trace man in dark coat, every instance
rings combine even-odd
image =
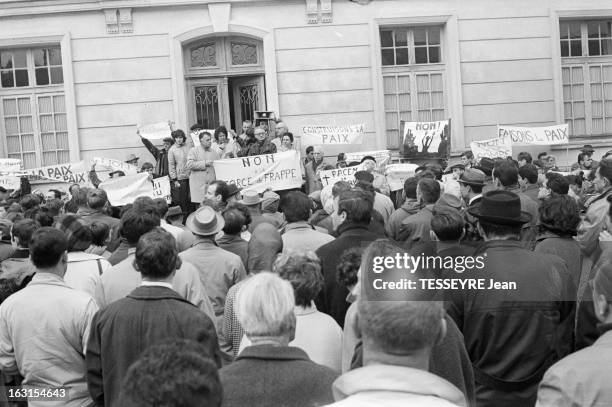
[[[334,199],[334,208],[331,215],[334,227],[339,236],[334,240],[320,247],[316,252],[322,263],[322,271],[324,278],[324,286],[322,293],[316,301],[317,309],[332,316],[340,326],[344,325],[345,314],[350,305],[346,300],[349,293],[348,289],[338,282],[336,278],[337,268],[341,255],[345,250],[353,248],[365,248],[369,242],[376,240],[379,236],[369,230],[370,221],[372,217],[373,205],[373,200],[370,194],[361,190],[349,190],[342,193]]]
[[[521,200],[514,192],[502,190],[487,192],[480,202],[469,209],[470,214],[478,218],[478,229],[486,241],[474,256],[484,256],[482,269],[465,271],[473,274],[476,281],[482,280],[485,287],[453,292],[448,309],[449,314],[463,332],[467,349],[474,367],[476,386],[476,400],[478,406],[527,406],[535,404],[537,386],[547,368],[563,356],[563,345],[559,339],[565,337],[565,329],[571,329],[572,302],[563,302],[575,294],[575,288],[564,262],[557,256],[532,252],[525,249],[519,239],[522,225],[531,221],[529,214],[521,211]],[[493,281],[502,286],[491,287]]]
[[[210,318],[172,289],[172,280],[176,271],[181,265],[174,239],[171,234],[158,228],[143,235],[137,245],[134,266],[141,272],[143,280],[142,285],[134,290],[126,297],[111,304],[97,313],[93,318],[86,355],[88,389],[96,405],[109,407],[118,405],[121,383],[129,367],[147,347],[171,338],[192,339],[202,344],[208,351],[207,357],[213,358],[220,367],[220,354],[217,337],[214,325]]]
[[[170,148],[174,143],[174,139],[171,137],[167,137],[163,138],[163,148],[159,149],[153,145],[151,141],[141,135],[141,140],[147,149],[152,155],[155,158],[156,162],[154,173],[156,177],[160,177],[169,175],[168,152]]]

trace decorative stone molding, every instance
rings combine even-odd
[[[320,0],[321,2],[321,19],[322,23],[332,23],[332,4],[331,0]]]
[[[306,0],[306,11],[307,23],[310,24],[317,24],[318,22],[319,15],[318,4],[318,0]]]
[[[122,33],[133,33],[132,12],[132,8],[118,8],[119,14],[119,28]]]
[[[108,34],[129,33],[133,33],[132,13],[131,15],[132,9],[130,8],[115,8],[113,9],[104,9],[107,31]]]

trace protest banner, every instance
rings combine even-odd
[[[493,158],[505,158],[512,155],[512,146],[509,137],[503,137],[499,138],[495,138],[486,140],[474,141],[470,143],[470,148],[476,160],[479,160],[484,157]]]
[[[19,173],[21,170],[22,163],[21,159],[17,159],[3,158],[5,159],[0,159],[0,173],[5,174],[10,174]]]
[[[157,178],[153,180],[153,199],[158,198],[164,198],[168,204],[171,204],[172,199],[171,198],[171,191],[170,180],[168,176]]]
[[[416,168],[418,168],[418,164],[406,163],[401,164],[392,164],[387,166],[385,170],[385,175],[391,191],[394,191],[403,189],[405,180],[410,177],[414,176]]]
[[[400,153],[407,158],[431,158],[448,159],[450,152],[450,139],[451,135],[450,126],[450,119],[445,120],[428,122],[400,122]]]
[[[319,172],[321,181],[323,187],[327,186],[332,185],[339,181],[344,181],[348,182],[353,186],[356,182],[354,175],[356,172],[364,169],[363,165],[357,165],[353,166],[328,170],[323,170]]]
[[[5,176],[7,177],[0,177],[0,186],[8,190],[15,190],[20,188],[20,185],[21,181],[19,177],[9,176]]]
[[[109,167],[114,171],[123,171],[127,175],[132,175],[138,173],[138,167],[120,160],[107,158],[95,157],[92,160],[92,162],[98,165]]]
[[[225,181],[229,184],[234,184],[239,188],[243,188],[263,192],[266,188],[270,187],[274,190],[282,190],[301,187],[302,183],[302,173],[299,153],[293,149],[279,153],[253,156],[231,159],[217,160],[213,162],[216,178]]]
[[[375,158],[377,164],[376,169],[382,172],[386,166],[390,162],[391,156],[391,152],[388,150],[377,150],[375,151],[368,151],[347,153],[345,154],[346,162],[349,163],[356,161],[357,162],[361,162],[362,158],[366,156],[371,156]]]
[[[22,172],[26,175],[62,182],[82,184],[88,183],[87,171],[83,161],[73,163],[69,163],[50,166],[24,170]]]
[[[171,131],[170,125],[168,121],[164,122],[160,122],[141,126],[137,126],[137,130],[139,135],[144,138],[151,140],[160,140],[166,137],[171,137]]]
[[[568,124],[564,124],[560,125],[543,127],[514,127],[498,125],[497,132],[499,138],[508,137],[511,141],[511,145],[552,145],[565,144],[569,143],[569,139]]]
[[[304,145],[357,144],[361,144],[363,140],[365,124],[360,124],[356,125],[336,126],[302,126],[302,138],[301,143]]]
[[[97,187],[106,191],[109,202],[114,206],[120,206],[133,203],[136,198],[141,196],[154,197],[154,191],[153,184],[149,179],[149,173],[139,173],[134,175],[130,175],[109,179],[101,183],[101,184]]]

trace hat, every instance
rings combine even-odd
[[[127,163],[134,161],[140,160],[139,159],[139,157],[132,153],[133,154],[128,155],[127,159],[124,161]]]
[[[279,195],[272,191],[267,191],[263,193],[262,204],[262,212],[268,212],[272,213],[277,212],[280,199]]]
[[[461,161],[455,160],[450,160],[446,168],[445,174],[452,173],[452,170],[455,168],[459,168],[462,170],[466,169],[465,168],[465,166]]]
[[[474,168],[467,168],[464,172],[460,177],[458,181],[459,183],[471,185],[476,185],[485,186],[485,180],[486,176],[484,172],[478,169]]]
[[[495,161],[492,159],[487,157],[483,157],[480,161],[479,165],[474,167],[475,168],[482,171],[485,175],[490,176],[491,176],[495,165]]]
[[[581,150],[582,152],[587,153],[592,153],[596,150],[591,146],[593,145],[585,144]]]
[[[531,215],[521,211],[521,202],[519,196],[511,191],[501,190],[487,192],[480,201],[468,209],[469,213],[479,219],[493,223],[503,225],[512,225],[517,226],[531,221]]]
[[[180,206],[174,206],[169,208],[166,214],[166,217],[170,217],[175,216],[182,215],[182,211]]]
[[[459,210],[461,210],[462,206],[461,200],[456,196],[452,194],[447,193],[443,193],[440,197],[434,206],[434,210],[439,207],[442,206],[450,207]]]
[[[240,192],[242,190],[235,185],[237,184],[228,184],[228,198],[233,196]]]
[[[201,236],[208,236],[215,235],[223,229],[225,223],[224,218],[209,206],[202,206],[193,213],[189,215],[185,224],[188,230],[190,230],[193,234]]]
[[[256,205],[262,202],[263,199],[259,197],[259,194],[254,190],[244,190],[242,194],[242,198],[239,202],[245,205],[250,206]]]

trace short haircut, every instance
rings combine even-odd
[[[103,208],[108,201],[107,195],[105,190],[99,189],[92,189],[87,194],[87,205],[92,209],[99,209]]]
[[[582,173],[581,171],[581,175],[566,175],[565,177],[568,181],[569,185],[575,185],[579,187],[580,189],[582,186]]]
[[[404,185],[404,193],[406,197],[412,199],[416,199],[417,195],[416,193],[417,189],[418,181],[419,181],[417,177],[410,177],[405,180]]]
[[[312,146],[308,146],[305,151],[306,151],[306,154],[308,154],[314,151],[314,147]]]
[[[558,195],[567,195],[569,191],[569,182],[562,174],[551,172],[545,174],[547,180],[546,183],[546,187],[550,189],[554,193]]]
[[[605,159],[600,161],[598,169],[600,175],[605,178],[612,184],[612,159],[607,158]]]
[[[219,136],[221,133],[225,134],[226,137],[228,137],[228,131],[226,127],[224,126],[219,126],[214,130],[214,134],[213,136],[215,141],[218,142],[219,142]]]
[[[156,211],[160,218],[163,219],[168,211],[168,205],[165,199],[163,198],[154,198],[154,203],[156,207]]]
[[[441,191],[440,184],[435,180],[427,178],[423,178],[419,180],[417,188],[423,201],[428,204],[433,204],[439,199]]]
[[[141,170],[144,171],[148,169],[154,169],[154,167],[152,163],[148,162],[144,162],[141,166]]]
[[[141,236],[137,244],[134,261],[143,277],[148,277],[154,279],[161,279],[166,278],[172,274],[172,272],[176,270],[180,264],[178,260],[178,253],[174,237],[168,232],[159,227],[157,227]]]
[[[538,170],[536,166],[530,163],[523,166],[518,169],[518,173],[522,178],[527,179],[528,183],[532,184],[536,184],[538,180]]]
[[[336,269],[337,273],[337,281],[342,285],[348,288],[358,283],[358,274],[362,257],[362,247],[354,247],[344,251],[341,255]]]
[[[478,221],[487,237],[500,237],[509,236],[518,240],[521,235],[522,225],[507,225],[497,224],[481,220]]]
[[[348,182],[344,181],[338,181],[333,185],[332,190],[332,197],[335,198],[339,196],[342,192],[351,190],[351,186]]]
[[[473,155],[472,151],[469,150],[464,152],[461,155],[461,157],[465,157],[464,156],[469,159],[473,159],[474,156]]]
[[[129,244],[135,245],[139,240],[141,236],[157,227],[160,223],[160,219],[156,212],[154,213],[140,211],[134,208],[131,208],[122,215],[120,226],[121,236],[127,240]]]
[[[539,160],[543,157],[547,155],[547,152],[542,152],[537,155],[537,159]]]
[[[20,202],[19,202],[23,211],[27,211],[28,210],[33,209],[39,206],[41,202],[39,198],[36,195],[32,194],[26,194],[21,198]]]
[[[88,197],[89,191],[93,190],[92,189],[84,187],[78,189],[76,194],[73,198],[77,206],[87,206],[88,202]]]
[[[198,136],[200,141],[201,140],[202,140],[204,136],[207,136],[211,138],[212,139],[213,137],[211,133],[207,131],[202,131],[204,132],[200,132]]]
[[[95,221],[90,224],[90,228],[92,233],[92,244],[99,246],[105,246],[109,237],[110,227],[107,223]]]
[[[41,226],[53,226],[54,222],[54,218],[45,210],[40,209],[36,214],[35,213],[34,220]]]
[[[465,224],[463,217],[457,209],[446,206],[439,206],[434,209],[432,218],[430,224],[432,230],[440,241],[458,241],[463,235]]]
[[[371,195],[365,191],[357,189],[353,190],[343,191],[339,196],[337,213],[341,215],[344,211],[347,215],[346,222],[351,223],[369,223],[372,216],[373,206],[373,199]]]
[[[242,226],[248,226],[251,221],[251,216],[249,212],[247,207],[243,205],[237,206],[231,206],[222,211],[222,215],[224,219],[225,223],[223,229],[223,233],[230,235],[236,235],[242,232]]]
[[[11,232],[11,236],[19,239],[19,245],[24,248],[28,248],[31,239],[34,233],[40,226],[34,220],[30,219],[25,219],[16,222],[12,225]]]
[[[223,202],[227,202],[227,200],[229,197],[229,188],[228,184],[224,181],[220,180],[216,180],[212,182],[209,186],[215,185],[215,195],[220,195],[222,199]]]
[[[64,207],[64,203],[62,200],[58,199],[52,199],[48,201],[47,201],[43,207],[44,210],[49,213],[50,216],[53,217],[58,216],[61,212],[62,208]]]
[[[235,306],[236,315],[246,334],[249,338],[262,336],[269,337],[288,335],[293,334],[295,327],[295,317],[294,313],[295,301],[293,289],[290,283],[273,273],[263,271],[244,281],[237,294]]]
[[[127,372],[121,386],[121,405],[127,407],[171,406],[193,407],[207,406],[214,407],[221,407],[223,391],[217,367],[207,354],[207,350],[203,345],[191,340],[172,338],[173,339],[152,346],[146,349],[130,367]]]
[[[285,218],[288,223],[303,221],[308,221],[311,211],[311,202],[309,197],[304,193],[300,191],[293,191],[284,195],[281,200],[281,205]]]
[[[581,221],[579,207],[575,199],[566,195],[559,195],[543,201],[538,208],[539,214],[539,225],[541,229],[550,231],[564,237],[576,236],[578,226]]]
[[[360,163],[362,163],[367,160],[371,160],[375,162],[376,162],[376,160],[373,156],[369,155],[367,155],[363,157],[360,161]]]
[[[358,171],[354,174],[354,178],[358,181],[363,181],[371,183],[373,183],[374,179],[374,175],[367,171],[361,170],[362,171]]]
[[[30,254],[30,258],[35,267],[45,269],[55,267],[61,259],[63,254],[67,251],[68,243],[65,234],[59,230],[49,227],[42,227],[34,232],[29,242]]]
[[[520,152],[517,157],[517,161],[525,160],[527,164],[531,164],[533,160],[531,154],[527,152]]]
[[[515,185],[518,183],[518,169],[512,162],[505,160],[501,160],[496,162],[493,171],[493,176],[498,179],[502,186],[507,187]]]
[[[190,131],[195,131],[204,129],[203,125],[199,123],[195,123],[190,127]],[[174,133],[173,131],[171,134],[171,135],[174,139],[175,138]],[[176,130],[181,132],[183,131],[181,130]],[[184,137],[184,132],[183,135]]]
[[[136,210],[141,212],[145,212],[159,215],[158,212],[158,208],[156,203],[154,199],[150,197],[146,196],[140,196],[135,199],[131,207]]]
[[[281,262],[275,269],[280,277],[290,282],[293,288],[295,296],[295,302],[297,306],[309,307],[323,288],[323,278],[321,272],[321,264],[320,260],[314,252],[289,252],[281,257]],[[283,263],[282,259],[287,259]]]
[[[84,251],[92,244],[92,234],[90,226],[85,223],[85,221],[73,214],[66,214],[57,222],[55,227],[65,234],[68,244],[67,250],[70,252],[79,251]]]
[[[181,137],[186,140],[186,137],[184,132],[183,131],[183,130],[178,129],[173,131],[172,130],[171,137],[176,140],[177,138]],[[197,127],[196,129],[192,128],[194,127],[193,125],[191,130],[197,130]]]

